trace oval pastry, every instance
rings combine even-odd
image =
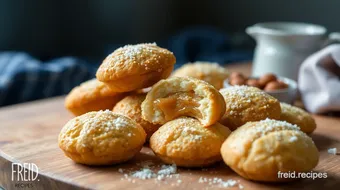
[[[222,89],[224,80],[228,78],[229,77],[229,73],[227,69],[223,67],[216,63],[206,62],[195,62],[193,63],[188,63],[177,69],[172,75],[172,76],[179,77],[186,77],[186,76],[195,78],[206,81],[207,82],[212,85],[217,89]]]
[[[278,100],[263,91],[259,89],[254,87],[244,86],[233,86],[223,89],[221,89],[220,92],[224,98],[226,105],[226,110],[225,114],[219,122],[224,125],[228,127],[232,130],[234,130],[238,127],[250,121],[259,121],[268,118],[275,119],[279,119],[281,113],[280,104]]]
[[[91,79],[91,80],[84,82],[78,86],[72,89],[72,91],[66,96],[65,103],[65,107],[75,115],[77,116],[92,111],[96,111],[110,109],[120,100],[124,97],[123,93],[114,92],[103,83],[95,79]]]
[[[108,56],[106,58],[97,70],[96,76],[98,80],[108,85],[113,91],[120,92],[125,92],[140,89],[151,86],[160,80],[168,77],[172,72],[176,59],[172,52],[159,47],[155,44],[138,44],[136,45],[127,45],[116,50]]]
[[[198,167],[207,166],[221,160],[220,149],[221,145],[230,133],[230,130],[226,127],[218,123],[213,125],[208,128],[203,127],[199,121],[193,118],[187,117],[182,117],[168,122],[159,128],[150,138],[150,146],[154,153],[166,163],[184,167]]]
[[[317,165],[319,157],[319,153],[313,141],[310,137],[300,130],[298,126],[282,121],[267,119],[257,122],[249,122],[235,130],[222,145],[221,152],[224,162],[238,174],[247,179],[259,181],[283,181],[288,179],[278,177],[278,172],[308,172],[314,168]]]
[[[143,127],[147,135],[147,139],[149,139],[154,132],[161,126],[159,125],[153,124],[147,121],[142,118],[141,107],[142,102],[145,100],[146,94],[134,94],[132,95],[126,96],[125,98],[120,101],[114,106],[113,111],[114,113],[118,113],[129,117],[130,118],[134,120]]]
[[[110,111],[106,110],[107,111],[90,112],[72,119],[63,127],[59,135],[58,143],[60,148],[64,151],[65,155],[78,163],[89,165],[106,165],[124,162],[130,159],[141,150],[146,138],[145,132],[141,126],[131,119],[122,115],[116,114]]]
[[[285,103],[281,103],[281,115],[280,120],[286,121],[290,123],[298,125],[302,131],[308,134],[312,133],[316,128],[316,123],[313,117],[308,113],[302,109]]]
[[[222,95],[211,85],[204,81],[188,77],[174,77],[168,79],[162,80],[155,84],[147,95],[145,100],[142,104],[142,115],[145,120],[157,124],[163,124],[175,118],[182,116],[188,116],[193,117],[199,120],[203,126],[209,126],[217,122],[222,116],[225,110],[225,104]]]

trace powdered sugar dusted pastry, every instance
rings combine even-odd
[[[244,86],[234,86],[223,89],[221,89],[220,92],[223,96],[226,104],[226,110],[225,114],[220,121],[220,123],[227,126],[232,130],[234,130],[238,127],[250,121],[257,121],[262,120],[268,118],[275,119],[279,119],[281,113],[280,104],[278,100],[263,91],[259,89],[254,87]]]
[[[313,132],[316,128],[316,124],[315,121],[311,115],[305,111],[300,108],[284,103],[281,103],[281,115],[280,120],[283,120],[293,124],[295,124],[299,126],[301,130],[302,131],[308,134]]]
[[[97,79],[108,85],[113,91],[120,92],[124,92],[136,90],[151,86],[160,80],[168,77],[172,72],[176,59],[172,52],[159,47],[155,44],[138,44],[136,45],[127,45],[116,50],[106,57],[106,58],[100,66],[96,74]]]
[[[188,63],[184,65],[175,71],[172,75],[173,76],[179,77],[183,77],[187,76],[203,80],[214,86],[217,89],[221,89],[223,86],[223,81],[229,77],[229,73],[226,68],[225,68],[221,66],[216,63],[206,62],[196,62],[192,63]]]
[[[162,80],[155,84],[142,104],[142,115],[145,120],[157,124],[163,124],[175,118],[182,116],[188,116],[196,118],[200,121],[203,126],[208,126],[213,124],[221,118],[225,110],[225,104],[222,95],[211,85],[204,81],[188,77],[183,78],[179,77],[174,77],[168,79]]]
[[[114,92],[103,83],[95,79],[93,79],[83,83],[79,86],[75,87],[66,97],[65,102],[65,107],[75,115],[77,116],[92,111],[97,111],[101,110],[110,109],[120,100],[124,97],[123,93]]]
[[[233,132],[223,144],[221,148],[221,152],[224,162],[240,175],[247,179],[259,181],[282,181],[287,179],[278,177],[279,172],[309,172],[317,165],[319,157],[318,151],[313,141],[310,137],[300,130],[298,126],[282,121],[266,119],[258,122],[249,122]]]
[[[113,109],[113,112],[122,114],[123,115],[127,116],[134,120],[143,127],[147,135],[147,139],[149,139],[154,132],[161,126],[159,125],[150,123],[142,118],[141,109],[141,105],[144,100],[145,100],[146,94],[133,94],[126,97],[117,103]]]
[[[173,163],[178,166],[189,167],[200,167],[210,165],[222,159],[220,153],[220,148],[225,139],[227,138],[231,131],[226,127],[218,123],[213,125],[208,128],[203,127],[199,121],[193,118],[187,117],[182,117],[168,122],[159,128],[150,138],[150,146],[156,155],[162,159],[166,163],[172,164]]]
[[[107,111],[90,112],[70,120],[61,130],[58,141],[59,143],[59,147],[64,151],[65,155],[78,163],[89,165],[106,165],[124,162],[130,159],[141,150],[146,138],[145,132],[141,126],[131,119],[122,115],[116,114],[110,111],[106,110]]]

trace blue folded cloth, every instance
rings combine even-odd
[[[83,59],[72,57],[67,57],[59,58],[44,62],[37,59],[26,53],[18,52],[2,52],[0,55],[0,106],[8,105],[28,101],[56,96],[68,93],[74,87],[84,81],[95,77],[95,73],[98,66],[102,60],[96,60],[94,65]],[[164,42],[159,43],[160,46],[167,48],[174,52],[177,60],[176,68],[187,62],[200,61],[209,61],[216,62],[223,64],[230,62],[236,62],[240,61],[251,60],[252,56],[252,52],[235,49],[226,35],[216,30],[209,28],[196,28],[184,31]],[[114,49],[110,49],[111,53]]]
[[[81,82],[94,77],[97,66],[95,65],[91,65],[79,59],[72,57],[68,57],[60,58],[45,62],[40,61],[25,53],[8,52],[0,53],[0,106],[44,98],[51,97],[68,93],[73,87],[81,83]]]

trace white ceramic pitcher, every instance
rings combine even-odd
[[[296,80],[297,78],[299,68],[301,64],[306,58],[308,56],[316,51],[326,44],[328,38],[325,37],[326,32],[326,28],[322,26],[312,24],[288,22],[270,22],[266,23],[259,23],[249,27],[246,29],[246,33],[253,37],[257,43],[253,63],[253,67],[252,76],[260,76],[266,73],[274,73],[277,75],[290,78]],[[339,37],[338,33],[333,33],[329,36],[335,39]]]

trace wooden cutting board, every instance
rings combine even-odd
[[[327,149],[336,147],[340,151],[340,118],[324,116],[314,116],[316,120],[318,127],[312,137],[320,151],[320,161],[314,172],[327,172],[328,178],[324,179],[307,179],[284,183],[276,184],[252,182],[244,179],[240,177],[230,169],[222,162],[206,169],[186,169],[178,168],[178,176],[162,180],[152,179],[145,180],[137,179],[132,180],[124,177],[124,174],[119,172],[119,168],[125,171],[135,171],[140,169],[140,163],[147,160],[152,161],[156,171],[162,163],[157,157],[155,157],[148,147],[144,147],[142,151],[132,160],[126,163],[118,165],[105,167],[92,167],[76,164],[62,154],[64,153],[58,148],[57,141],[58,134],[63,126],[72,116],[64,109],[63,105],[64,97],[55,98],[7,107],[0,108],[0,185],[6,189],[23,189],[25,188],[15,186],[19,183],[11,180],[12,174],[12,163],[33,163],[37,165],[39,169],[39,175],[35,181],[31,182],[19,182],[26,184],[26,189],[139,189],[209,189],[222,188],[219,184],[209,183],[209,179],[220,178],[224,181],[231,179],[236,180],[237,185],[228,189],[240,189],[239,183],[245,189],[293,189],[297,188],[314,189],[339,189],[340,185],[340,156],[327,154]],[[208,181],[204,183],[199,183],[200,177],[206,178]]]

